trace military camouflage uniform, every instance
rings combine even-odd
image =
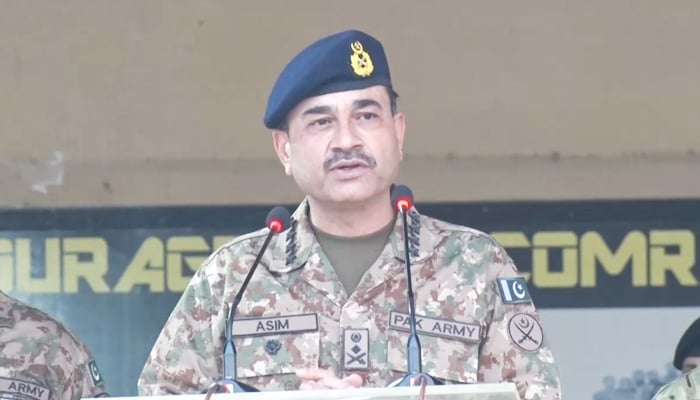
[[[8,296],[0,291],[0,399],[31,400],[78,400],[82,398],[107,396],[103,380],[89,349],[74,336],[60,323],[41,311]]]
[[[402,217],[397,219],[394,234],[376,261],[367,271],[354,292],[347,294],[312,233],[307,214],[308,203],[304,201],[293,215],[291,227],[273,239],[247,289],[238,310],[234,331],[238,357],[237,379],[261,390],[286,390],[298,388],[299,383],[294,373],[295,368],[332,368],[340,377],[356,372],[364,377],[366,387],[383,387],[406,373],[407,300]],[[516,268],[503,249],[488,235],[466,227],[449,224],[420,214],[412,208],[409,215],[409,237],[417,318],[421,323],[419,334],[423,351],[423,371],[447,382],[494,382],[511,381],[527,383],[525,399],[560,399],[558,372],[550,348],[544,343],[538,315],[531,301],[516,302],[512,292],[502,292],[498,286],[517,276]],[[150,354],[138,382],[139,395],[201,392],[222,375],[222,357],[227,304],[231,302],[245,277],[267,233],[266,229],[237,238],[216,251],[195,274],[166,323]]]
[[[696,367],[680,376],[662,387],[651,400],[700,400],[700,367]]]

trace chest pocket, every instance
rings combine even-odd
[[[426,335],[419,333],[422,352],[422,371],[447,383],[475,383],[477,379],[479,343]],[[388,365],[395,379],[406,373],[408,368],[407,353],[407,344],[409,333],[392,329],[387,329],[387,349]]]
[[[237,337],[234,341],[237,352],[237,378],[242,381],[258,389],[275,390],[294,390],[298,388],[299,382],[295,374],[296,368],[315,368],[319,366],[320,346],[320,331],[313,332],[273,334],[261,336]]]

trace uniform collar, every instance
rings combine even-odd
[[[275,254],[280,256],[272,258],[268,264],[270,271],[277,273],[288,273],[302,268],[307,262],[309,258],[319,248],[309,217],[309,204],[308,197],[301,202],[292,215],[289,228],[280,234],[275,242]],[[436,238],[430,227],[425,225],[426,219],[420,215],[416,208],[412,206],[407,215],[409,249],[412,263],[420,262],[433,255]],[[403,262],[405,257],[403,218],[400,214],[396,219],[392,234],[389,241],[395,258]]]

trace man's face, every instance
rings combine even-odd
[[[684,359],[682,365],[682,371],[685,372],[689,371],[694,368],[698,366],[700,366],[700,356],[689,356]]]
[[[375,86],[365,89],[333,93],[306,99],[298,104],[288,115],[288,132],[273,131],[274,146],[287,175],[292,176],[302,191],[317,201],[335,203],[360,203],[386,192],[397,176],[401,159],[405,126],[404,116],[400,113],[392,114],[389,94],[384,86]]]

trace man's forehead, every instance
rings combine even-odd
[[[349,106],[359,100],[363,100],[370,99],[382,104],[389,101],[388,95],[385,87],[380,85],[371,87],[365,89],[337,92],[311,97],[303,100],[293,109],[290,115],[292,117],[302,113],[306,110],[317,107],[330,107],[333,109],[344,106]]]
[[[684,359],[684,364],[689,365],[700,365],[700,356],[689,356]]]

